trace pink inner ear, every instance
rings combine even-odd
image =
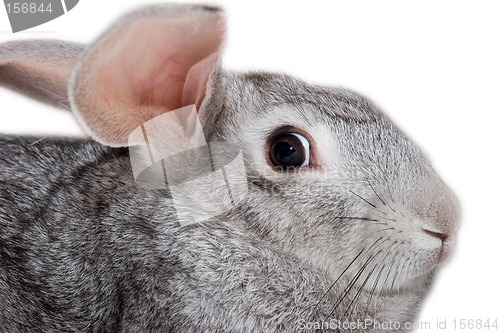
[[[207,84],[209,77],[213,70],[216,65],[218,57],[218,53],[213,53],[202,60],[190,68],[189,72],[187,74],[185,82],[183,89],[182,98],[182,105],[185,106],[194,104],[198,106],[201,102],[204,96],[207,89]]]
[[[209,76],[214,70],[223,38],[221,27],[221,17],[214,15],[201,16],[173,17],[166,18],[154,17],[139,18],[116,29],[108,36],[95,46],[84,60],[80,71],[75,78],[75,101],[83,121],[98,140],[113,145],[126,145],[128,134],[143,123],[163,113],[192,104],[199,104],[204,97]]]
[[[134,22],[132,27],[127,27],[127,33],[124,39],[117,42],[109,57],[103,59],[97,63],[97,67],[102,68],[101,77],[119,83],[114,97],[119,100],[125,98],[126,103],[132,103],[138,106],[158,106],[168,110],[173,110],[188,104],[183,104],[183,92],[187,77],[189,72],[188,91],[184,92],[187,96],[203,94],[206,87],[206,81],[212,68],[208,67],[214,63],[207,59],[220,48],[221,40],[220,36],[214,36],[213,31],[208,25],[213,25],[213,17],[206,17],[205,20],[194,20],[186,18],[169,19],[166,23],[164,19],[144,19]],[[185,103],[193,104],[195,100],[186,97]],[[204,91],[192,91],[195,86]]]

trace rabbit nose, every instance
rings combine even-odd
[[[444,241],[456,233],[460,223],[460,207],[457,199],[442,181],[434,181],[433,184],[422,191],[413,202],[413,211],[419,218],[423,222],[421,228],[427,233]]]

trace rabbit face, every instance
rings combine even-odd
[[[330,272],[334,278],[341,276],[366,292],[391,293],[404,289],[422,289],[433,275],[436,269],[447,257],[454,243],[459,217],[458,201],[435,172],[425,154],[410,140],[382,113],[364,98],[349,91],[311,86],[286,76],[267,74],[228,74],[225,80],[226,98],[220,119],[213,131],[213,139],[231,141],[241,148],[245,156],[249,189],[248,196],[238,208],[238,213],[246,220],[247,227],[274,246],[292,253]]]

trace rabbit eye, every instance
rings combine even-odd
[[[298,167],[309,166],[310,162],[310,143],[305,137],[300,134],[291,132],[283,133],[276,136],[271,140],[270,145],[269,157],[272,164],[277,167],[291,168]]]

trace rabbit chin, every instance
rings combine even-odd
[[[358,292],[378,297],[389,296],[393,296],[399,294],[424,294],[428,291],[436,273],[441,265],[442,261],[442,251],[438,248],[412,248],[408,247],[400,256],[391,255],[380,257],[379,261],[374,260],[370,261],[370,257],[359,256],[356,260],[349,259],[356,263],[346,268],[346,263],[342,264],[337,261],[332,261],[330,256],[320,259],[319,255],[315,256],[315,260],[312,261],[314,265],[325,268],[328,273],[339,289],[338,292],[352,294]]]
[[[361,288],[364,292],[381,296],[405,293],[417,293],[426,292],[429,288],[433,280],[438,268],[438,263],[432,264],[425,258],[419,258],[416,256],[411,264],[405,264],[410,269],[405,269],[405,267],[399,267],[396,269],[387,270],[383,269],[376,270],[378,274],[366,274],[360,278],[356,284],[356,288]],[[410,268],[414,265],[415,269]],[[375,271],[375,269],[371,269],[371,271]]]

